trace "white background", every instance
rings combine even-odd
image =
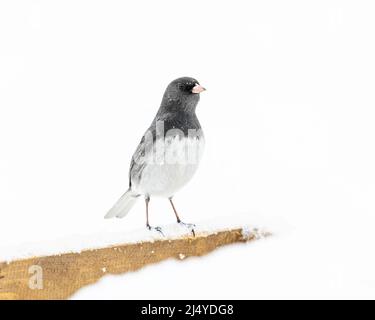
[[[272,239],[246,246],[231,246],[204,258],[189,260],[183,263],[169,261],[130,275],[104,278],[98,285],[83,290],[76,298],[375,298],[375,153],[374,149],[375,121],[375,25],[373,1],[197,1],[91,1],[0,1],[0,244],[4,246],[43,241],[79,234],[128,231],[144,225],[144,205],[140,201],[126,219],[104,221],[103,216],[126,188],[129,161],[143,133],[154,117],[166,85],[176,77],[195,76],[208,90],[201,97],[198,114],[206,135],[206,151],[202,165],[191,183],[174,198],[184,220],[197,222],[221,216],[247,215],[254,223],[261,217],[267,226],[279,225],[281,232]],[[151,202],[153,224],[171,223],[174,218],[167,202],[159,199]]]

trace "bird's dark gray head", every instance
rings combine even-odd
[[[188,77],[181,77],[171,82],[168,86],[164,94],[163,99],[161,105],[160,111],[167,112],[195,112],[196,106],[199,101],[201,92],[205,91],[205,88],[202,87],[196,79]]]

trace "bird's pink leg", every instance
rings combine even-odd
[[[195,237],[195,232],[194,228],[197,227],[193,224],[190,224],[182,222],[173,203],[172,198],[169,198],[169,200],[170,202],[176,217],[177,221],[177,223],[186,227],[190,229],[194,237]]]
[[[145,198],[146,208],[146,226],[149,231],[154,230],[158,232],[163,236],[165,236],[161,228],[159,227],[151,227],[149,223],[149,207],[150,197],[146,196]]]

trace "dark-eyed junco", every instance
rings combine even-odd
[[[131,160],[129,175],[129,188],[108,213],[104,218],[123,218],[130,210],[141,194],[145,197],[147,221],[146,225],[149,230],[153,229],[162,233],[160,227],[152,228],[149,223],[148,205],[151,197],[157,196],[169,199],[178,223],[189,228],[194,233],[194,224],[184,224],[180,219],[172,200],[176,192],[189,182],[198,167],[204,146],[204,136],[196,114],[196,107],[200,98],[200,93],[205,90],[195,78],[183,77],[170,82],[165,92],[159,109],[151,125],[142,138]]]

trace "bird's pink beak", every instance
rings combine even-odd
[[[198,84],[194,86],[192,90],[192,93],[198,94],[206,90],[205,88]]]

